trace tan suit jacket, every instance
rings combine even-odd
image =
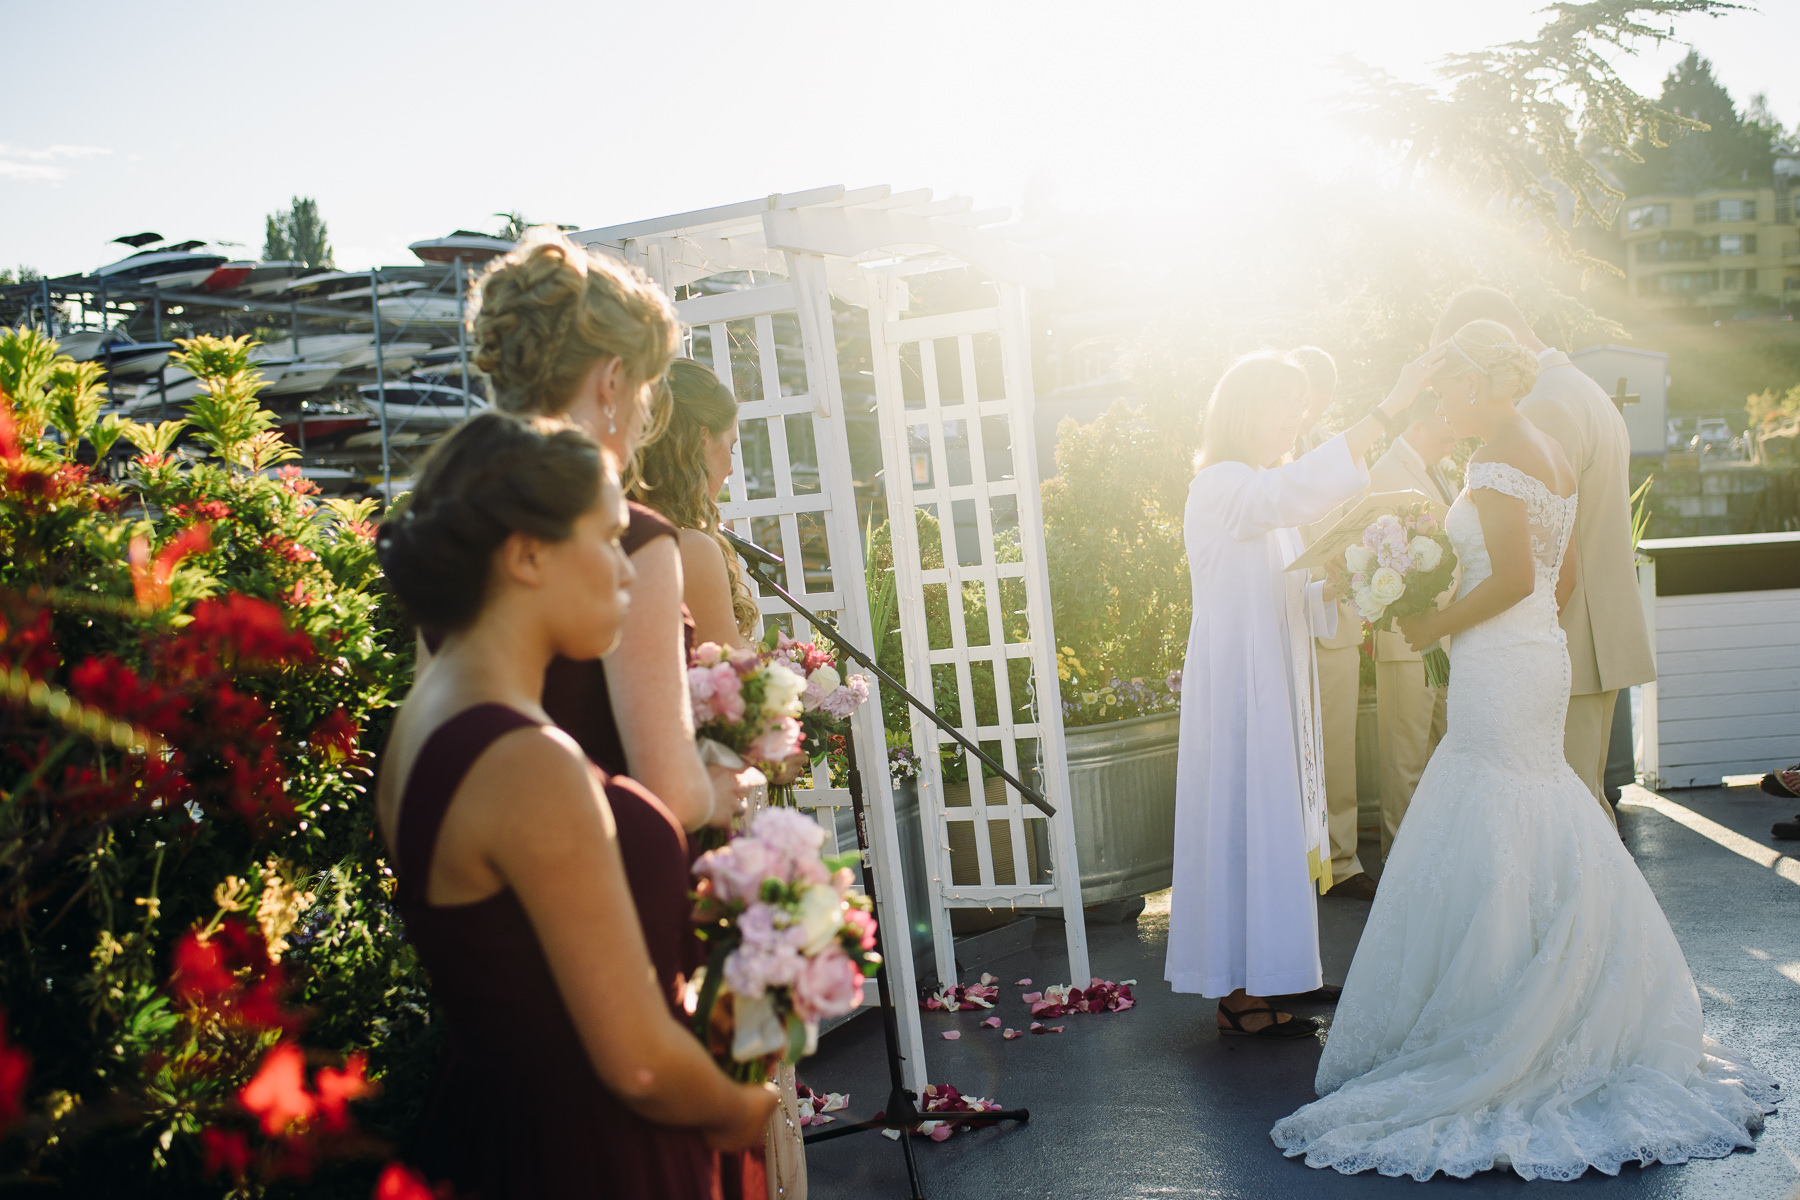
[[[1637,586],[1629,498],[1630,433],[1608,394],[1558,350],[1543,356],[1536,387],[1518,403],[1520,412],[1559,442],[1578,476],[1579,500],[1572,546],[1578,570],[1574,591],[1561,616],[1572,663],[1572,695],[1603,693],[1654,680],[1656,671]]]
[[[1448,504],[1456,498],[1448,480],[1439,482],[1432,469],[1402,436],[1395,439],[1388,449],[1370,468],[1371,492],[1375,494],[1397,491],[1416,491]],[[1399,632],[1377,631],[1375,635],[1375,658],[1377,662],[1419,661],[1421,657]]]

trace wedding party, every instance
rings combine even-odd
[[[1800,23],[1779,5],[1670,0],[1443,9],[1420,0],[1028,8],[1016,4],[630,10],[321,7],[305,21],[195,1],[157,12],[108,3],[80,44],[46,11],[0,17],[28,56],[0,164],[0,951],[0,1195],[416,1200],[1354,1196],[1576,1188],[1622,1197],[1800,1197],[1800,1145],[1788,1136],[1800,974],[1800,504],[1800,98],[1784,55]],[[181,47],[258,73],[145,74],[141,55]]]

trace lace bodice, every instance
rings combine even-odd
[[[1476,489],[1490,489],[1518,499],[1525,504],[1536,570],[1533,601],[1548,597],[1553,607],[1556,583],[1573,530],[1577,510],[1578,496],[1558,497],[1544,482],[1504,462],[1474,461],[1467,466],[1467,486],[1450,510],[1445,524],[1462,565],[1459,599],[1488,577],[1492,570],[1479,515],[1469,494]]]

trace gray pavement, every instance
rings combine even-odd
[[[1526,1189],[1635,1200],[1775,1200],[1800,1193],[1800,1138],[1790,1111],[1771,1116],[1754,1149],[1721,1160],[1625,1169],[1615,1178],[1592,1172],[1572,1183],[1526,1182],[1507,1172],[1429,1182],[1313,1170],[1282,1156],[1267,1137],[1273,1122],[1310,1100],[1320,1042],[1268,1044],[1216,1035],[1212,1002],[1171,992],[1162,979],[1168,910],[1164,892],[1135,923],[1089,926],[1092,970],[1105,980],[1137,979],[1138,1007],[1125,1013],[1058,1019],[1067,1032],[1008,1040],[978,1024],[988,1013],[924,1014],[929,1079],[1032,1111],[1030,1124],[973,1130],[937,1143],[914,1139],[929,1200],[1146,1197],[1267,1198],[1411,1195],[1420,1187],[1465,1197],[1514,1196]],[[1709,1034],[1800,1092],[1800,884],[1800,871],[1762,866],[1651,808],[1621,808],[1623,834],[1680,940],[1703,998]],[[901,1149],[877,1133],[865,1133],[810,1147],[808,1157],[813,1200],[906,1197]],[[827,1037],[800,1074],[815,1089],[850,1093],[852,1119],[870,1117],[885,1101],[887,1081],[879,1022],[863,1014]],[[1770,841],[1769,824],[1800,812],[1800,801],[1777,801],[1750,787],[1666,792],[1667,798],[1763,847],[1800,852],[1800,844]],[[1022,1029],[1031,1019],[1012,981],[1027,975],[1038,985],[1066,981],[1061,927],[1042,921],[1032,948],[986,966],[1003,981],[998,1016]],[[1327,980],[1342,982],[1369,906],[1359,901],[1320,901],[1322,949]],[[956,1043],[938,1037],[951,1028],[963,1032]]]

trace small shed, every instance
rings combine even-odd
[[[1662,455],[1667,449],[1667,430],[1668,355],[1660,352],[1614,345],[1599,345],[1572,352],[1570,360],[1611,394],[1618,394],[1623,379],[1625,393],[1637,396],[1636,401],[1627,404],[1622,410],[1630,434],[1632,455]]]

